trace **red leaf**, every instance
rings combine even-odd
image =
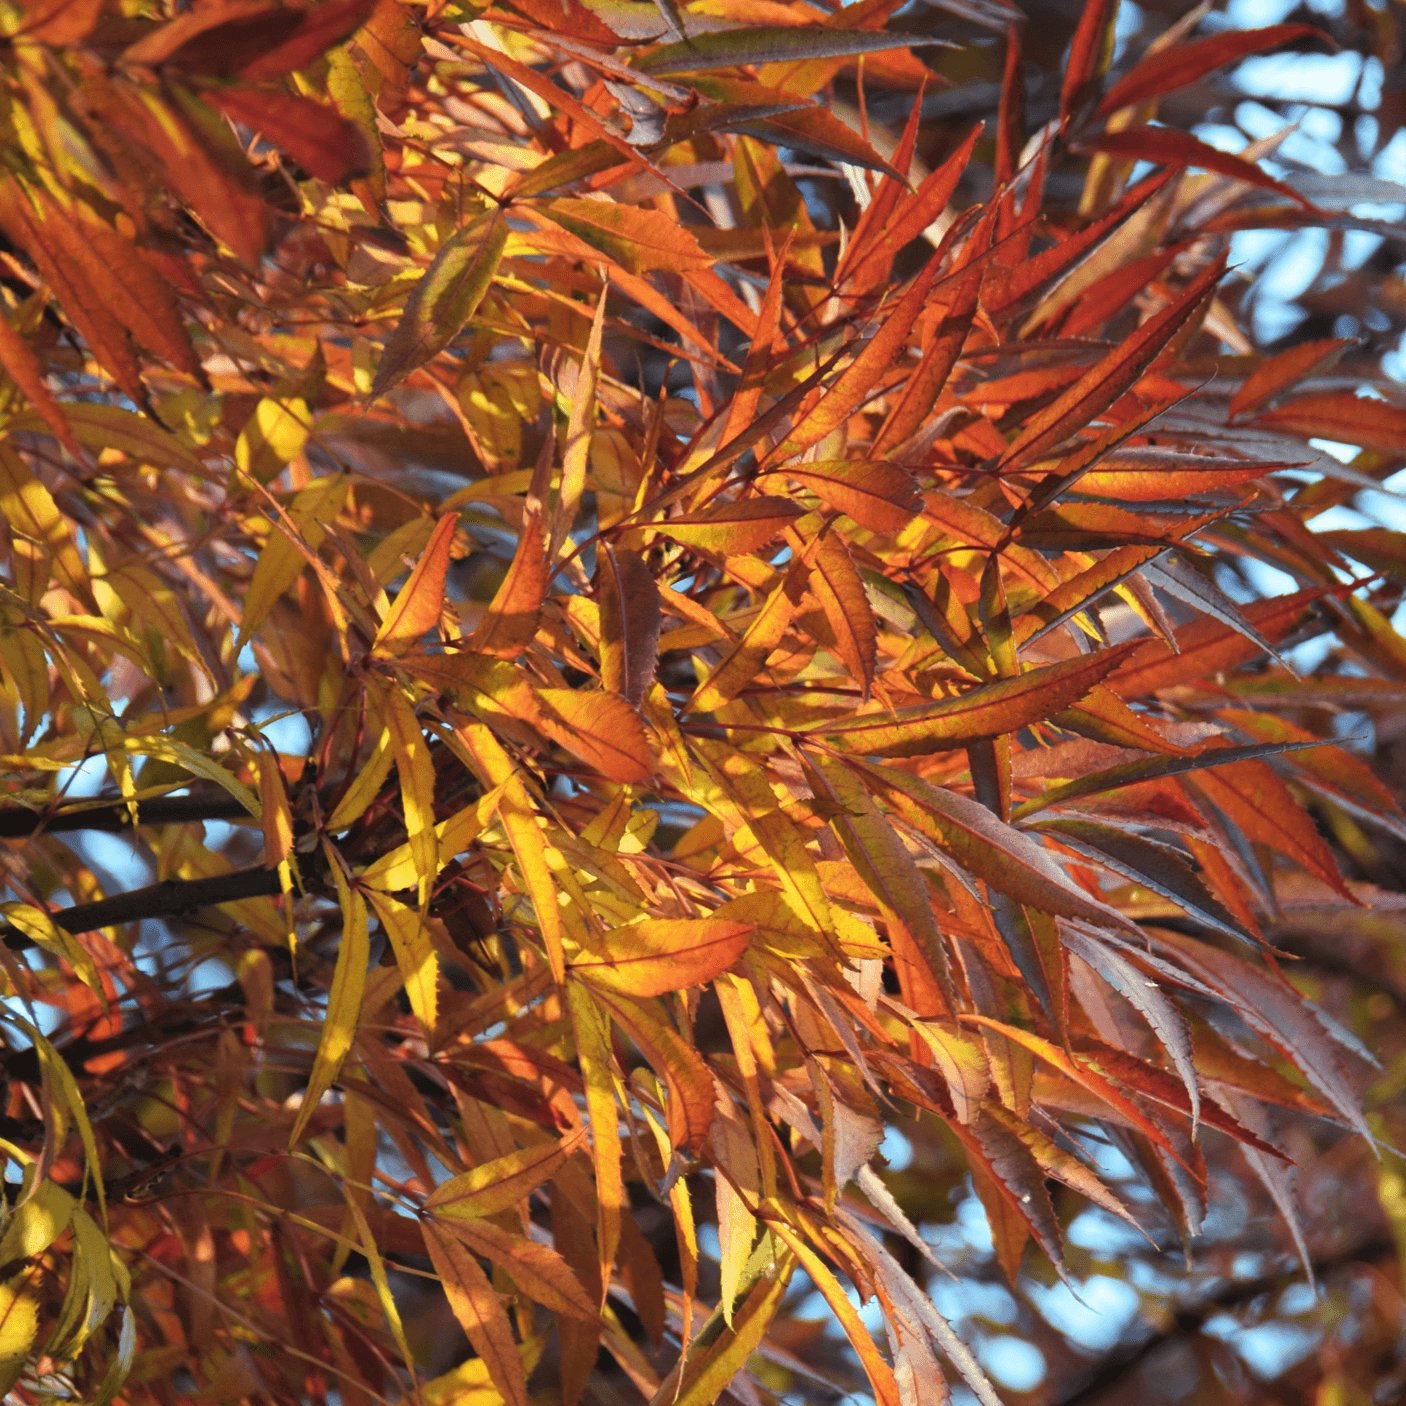
[[[1236,59],[1272,48],[1301,37],[1327,38],[1321,31],[1307,24],[1287,24],[1252,30],[1224,33],[1178,45],[1147,57],[1119,80],[1100,103],[1094,116],[1103,117],[1117,110],[1182,88]]]
[[[1084,7],[1074,36],[1064,72],[1059,111],[1061,128],[1065,128],[1084,105],[1095,79],[1105,70],[1112,55],[1112,36],[1110,32],[1117,9],[1116,0],[1088,0]]]
[[[1135,161],[1143,160],[1175,168],[1198,167],[1276,191],[1308,209],[1314,208],[1311,202],[1292,188],[1239,156],[1214,148],[1188,133],[1169,128],[1145,126],[1122,132],[1105,132],[1091,139],[1087,145],[1093,150]]]
[[[1137,381],[1183,327],[1199,314],[1212,296],[1225,268],[1223,258],[1206,267],[1178,298],[1151,317],[1050,406],[1032,418],[998,463],[998,470],[1009,471],[1022,464],[1032,462],[1107,409]]]
[[[370,169],[370,159],[365,139],[359,129],[343,118],[330,106],[274,89],[209,89],[203,94],[207,101],[227,116],[282,149],[311,175],[333,185]]]

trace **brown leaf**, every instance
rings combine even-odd
[[[601,631],[601,677],[604,688],[618,693],[638,709],[653,682],[658,662],[658,649],[662,616],[659,590],[652,573],[639,552],[602,543],[598,551],[597,576]]]

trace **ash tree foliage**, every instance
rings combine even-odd
[[[1406,643],[1390,623],[1406,578],[1406,536],[1359,514],[1406,460],[1406,402],[1368,343],[1328,332],[1261,349],[1231,240],[1260,229],[1385,237],[1356,309],[1398,315],[1392,222],[1352,202],[1405,190],[1304,172],[1267,137],[1235,154],[1193,133],[1237,63],[1344,44],[1398,63],[1397,10],[1233,30],[1204,6],[1129,29],[1110,0],[1075,9],[968,0],[900,11],[897,0],[497,0],[4,1],[0,170],[0,748],[5,790],[0,1374],[8,1401],[602,1404],[1056,1400],[1267,1400],[1232,1343],[1260,1317],[1299,1314],[1300,1401],[1384,1402],[1401,1383],[1402,1061],[1401,777],[1387,770],[1406,687]],[[1059,1330],[1100,1283],[1142,1301],[1101,1340]],[[1022,1340],[1050,1369],[1021,1387],[1009,1363]]]

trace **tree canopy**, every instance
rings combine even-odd
[[[1402,749],[1406,537],[1389,495],[1406,458],[1406,397],[1383,363],[1403,322],[1399,187],[1369,163],[1401,137],[1399,10],[1366,4],[1243,30],[1212,11],[1004,1],[478,0],[5,0],[0,6],[0,759],[3,854],[0,1373],[9,1402],[525,1405],[1005,1401],[1385,1401],[1399,1388],[1406,1211]],[[1358,63],[1356,127],[1225,137],[1228,70],[1332,49]],[[1326,239],[1297,323],[1267,320],[1248,233]],[[1335,172],[1304,157],[1315,140],[1349,151]],[[1246,1347],[1256,1323],[1282,1334],[1277,1358]]]

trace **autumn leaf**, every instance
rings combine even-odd
[[[552,739],[614,782],[642,782],[653,775],[654,764],[640,714],[626,699],[609,692],[585,693],[567,689],[538,690],[542,729]]]
[[[756,925],[724,919],[645,920],[615,929],[599,941],[571,958],[568,970],[598,989],[639,997],[657,996],[709,981],[732,966],[749,945]]]

